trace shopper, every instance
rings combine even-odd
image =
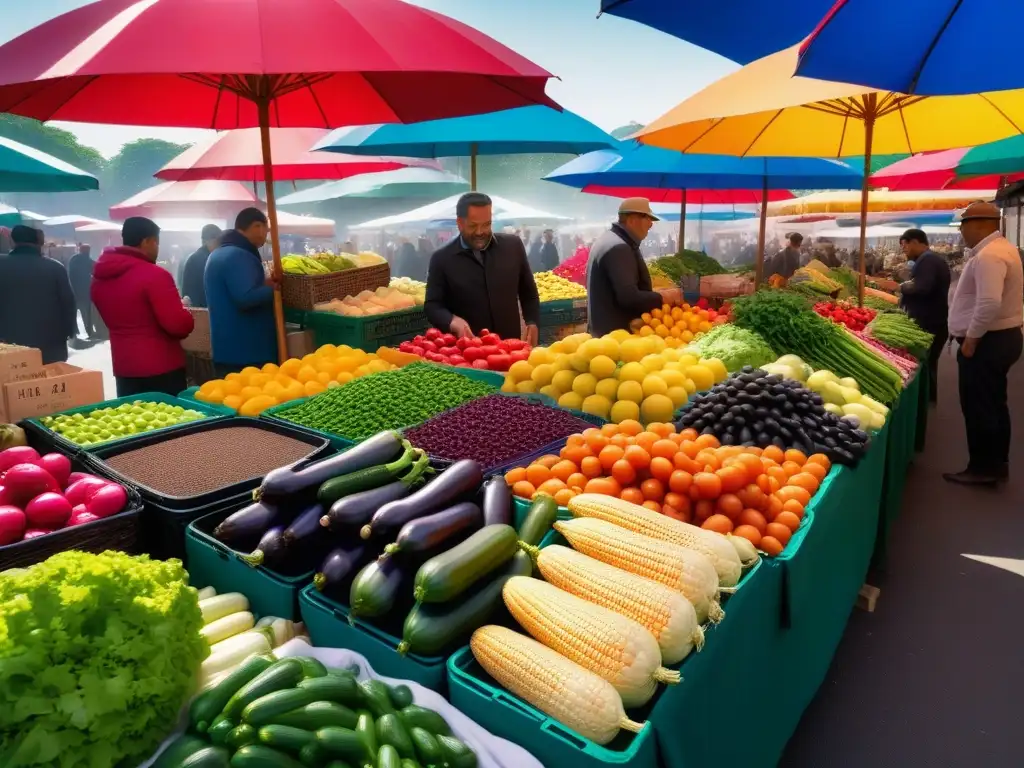
[[[278,359],[275,316],[273,306],[275,277],[266,275],[259,249],[265,244],[268,234],[268,219],[258,208],[246,208],[236,216],[234,229],[222,234],[219,246],[210,254],[205,271],[205,289],[211,329],[212,352],[215,370],[220,377],[248,366],[260,367]]]
[[[801,266],[801,247],[804,237],[799,233],[788,234],[788,243],[787,247],[779,251],[772,259],[767,271],[769,276],[777,274],[788,280]]]
[[[77,251],[70,259],[68,263],[68,273],[85,334],[90,339],[96,338],[96,330],[93,323],[90,293],[94,267],[94,263],[91,257],[91,247],[86,244],[80,244]]]
[[[907,258],[912,278],[900,285],[901,305],[910,317],[924,330],[935,336],[928,356],[928,367],[930,374],[929,389],[931,403],[937,403],[938,364],[942,349],[948,339],[948,297],[951,278],[950,268],[944,258],[930,249],[927,236],[921,229],[909,229],[899,238],[902,251]]]
[[[111,352],[118,397],[127,397],[149,392],[159,392],[174,396],[186,388],[185,355],[180,342],[194,330],[193,316],[183,305],[171,274],[157,264],[160,244],[160,227],[145,217],[131,217],[124,222],[122,229],[122,245],[105,249],[95,266],[91,292],[92,299],[110,334]]]
[[[521,337],[520,306],[526,325],[525,340],[533,346],[538,343],[539,297],[522,240],[514,234],[492,233],[492,201],[487,195],[471,191],[459,199],[456,210],[459,235],[433,253],[429,265],[424,309],[432,325],[460,337],[479,334],[486,329],[504,338]]]
[[[541,248],[540,259],[540,271],[550,271],[556,268],[560,262],[558,251],[556,246],[553,241],[554,235],[553,230],[548,229],[543,232],[543,244]]]
[[[217,225],[209,224],[204,226],[201,232],[201,246],[187,258],[183,264],[179,278],[182,297],[188,297],[191,307],[206,308],[207,304],[204,277],[207,262],[211,253],[218,245],[223,232]]]
[[[647,198],[628,198],[620,204],[617,222],[612,224],[610,229],[599,236],[591,248],[587,268],[587,295],[589,323],[592,335],[599,336],[621,329],[628,330],[630,322],[667,301],[671,302],[679,299],[679,289],[668,289],[663,292],[653,291],[651,278],[639,246],[647,236],[654,222],[659,221],[652,211]]]
[[[1024,343],[1024,271],[1018,251],[1000,232],[1000,211],[993,203],[977,202],[967,207],[961,218],[961,233],[970,254],[956,287],[948,320],[949,333],[959,344],[958,361],[960,402],[966,426],[969,460],[966,470],[942,475],[947,481],[967,485],[991,485],[1007,479],[1011,430],[1007,394],[1007,373],[1020,357]]]
[[[14,248],[5,256],[0,258],[0,342],[39,348],[44,364],[66,361],[68,357],[67,340],[77,335],[76,303],[67,271],[62,263],[42,255],[43,232],[27,226],[19,225],[10,230]]]

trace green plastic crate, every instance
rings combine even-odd
[[[213,586],[218,593],[240,592],[249,599],[250,609],[257,617],[272,616],[294,620],[299,618],[298,594],[303,587],[311,583],[314,573],[313,569],[296,576],[285,576],[262,566],[255,568],[245,563],[238,554],[212,536],[213,529],[229,515],[241,508],[244,504],[203,516],[189,524],[185,537],[185,548],[190,584],[198,588]]]
[[[178,394],[179,399],[188,401],[225,415],[237,415],[236,411],[223,405],[206,403],[197,400],[195,396],[200,387],[190,387]],[[188,407],[196,407],[196,405],[191,405]]]
[[[562,326],[583,324],[588,321],[587,304],[587,299],[567,299],[544,302],[540,303],[539,327],[543,329]]]
[[[446,667],[447,657],[423,657],[412,653],[402,657],[397,651],[399,639],[356,618],[351,618],[346,607],[323,595],[311,584],[300,591],[299,603],[302,620],[307,628],[314,646],[350,649],[364,656],[376,672],[385,676],[413,681],[444,695],[447,687],[448,675]]]
[[[382,346],[390,346],[412,338],[426,331],[430,324],[422,307],[366,317],[352,317],[326,312],[306,312],[305,326],[314,332],[316,348],[326,344],[345,345],[371,352]]]

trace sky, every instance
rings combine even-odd
[[[608,131],[633,121],[646,124],[701,88],[737,68],[733,62],[650,28],[612,16],[597,18],[598,0],[409,0],[415,4],[443,13],[474,27],[505,44],[560,78],[548,84],[548,94],[564,107],[579,114]],[[53,123],[74,132],[82,143],[92,146],[108,157],[115,155],[123,144],[146,136],[184,143],[200,140],[206,132],[180,129]],[[0,42],[8,40],[54,16],[87,4],[91,0],[30,0],[5,9]]]

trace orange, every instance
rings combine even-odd
[[[514,495],[526,499],[532,499],[532,498],[536,491],[535,486],[524,480],[515,483],[512,489]]]
[[[586,456],[580,463],[581,472],[587,479],[599,477],[602,473],[603,469],[600,458],[593,456]]]
[[[789,449],[785,451],[785,457],[786,461],[792,461],[801,466],[807,461],[806,455],[800,451],[795,449]]]
[[[796,515],[790,512],[783,511],[779,513],[773,522],[784,525],[789,528],[792,532],[795,532],[799,526],[801,521]]]
[[[598,457],[602,467],[606,472],[610,471],[613,465],[618,461],[623,458],[625,452],[623,448],[613,445],[609,445],[602,449]]]
[[[693,482],[693,476],[688,472],[676,469],[669,478],[669,487],[672,492],[679,494],[686,494],[689,490]]]
[[[670,423],[663,423],[658,422],[648,425],[647,430],[663,438],[665,438],[675,433],[675,426]]]
[[[694,442],[697,443],[699,449],[708,448],[718,448],[720,445],[718,438],[711,434],[703,434],[698,436]]]
[[[791,476],[796,474],[800,472],[802,465],[790,460],[786,460],[782,465],[782,469],[786,472],[787,476]]]
[[[788,485],[801,487],[806,489],[813,495],[818,489],[820,484],[817,478],[812,474],[805,472],[800,472],[789,477]]]
[[[656,501],[660,502],[664,497],[665,493],[665,489],[664,485],[661,481],[654,478],[650,478],[641,483],[640,489],[647,500]]]
[[[825,468],[826,472],[831,468],[831,461],[825,454],[816,453],[807,458],[807,463],[813,463],[821,466]]]
[[[620,484],[613,478],[596,478],[588,481],[584,489],[584,493],[593,493],[611,496],[618,496],[622,491]]]
[[[578,489],[581,491],[586,484],[588,479],[585,475],[579,472],[575,472],[566,480],[566,484],[572,489]]]
[[[611,468],[611,476],[619,483],[624,486],[629,485],[637,478],[636,469],[627,459],[619,459]]]
[[[511,470],[505,474],[505,481],[510,487],[521,481],[526,480],[526,468],[519,467]]]
[[[619,430],[619,434],[624,434],[630,436],[635,436],[644,431],[643,425],[639,421],[628,419],[618,423]]]
[[[550,495],[552,496],[559,491],[566,489],[567,487],[563,481],[556,478],[553,478],[546,481],[537,487],[537,493]]]
[[[779,447],[775,445],[770,445],[763,450],[762,455],[762,459],[769,459],[779,464],[781,464],[785,459],[784,451]]]
[[[629,446],[625,449],[623,458],[635,469],[646,469],[650,466],[651,457],[648,451],[638,445]]]
[[[571,476],[578,471],[577,465],[571,461],[566,460],[562,460],[553,465],[550,469],[553,477],[566,483]]]
[[[671,460],[679,450],[679,446],[672,440],[663,438],[656,441],[649,450],[653,457],[662,457]]]
[[[652,477],[663,482],[668,482],[675,469],[674,465],[670,459],[661,456],[657,456],[651,459],[649,470]]]
[[[541,485],[551,477],[551,473],[549,468],[539,463],[533,463],[527,469],[527,481],[536,488]]]
[[[567,506],[569,502],[576,494],[576,492],[567,488],[558,491],[554,494],[554,498],[557,504],[563,507]]]
[[[819,483],[826,477],[828,470],[820,464],[812,462],[809,460],[802,466],[802,472],[812,475]]]
[[[622,500],[639,505],[643,503],[645,499],[641,490],[637,488],[630,487],[622,490],[620,497]]]
[[[722,494],[722,482],[718,475],[711,472],[700,472],[693,476],[693,487],[696,489],[699,499],[706,500],[715,500]]]
[[[536,459],[533,463],[541,465],[550,469],[552,467],[560,461],[560,457],[552,454],[548,454]]]
[[[648,453],[652,453],[653,446],[661,439],[657,434],[650,432],[643,432],[635,436],[635,445],[636,445],[642,448]]]
[[[610,443],[610,437],[600,431],[592,432],[589,430],[587,431],[592,433],[585,435],[586,444],[593,453],[598,454],[604,447]]]
[[[799,502],[806,507],[810,500],[811,495],[806,489],[796,486],[784,486],[777,491],[775,495],[785,504],[786,501],[793,499]]]

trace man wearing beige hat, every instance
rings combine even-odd
[[[653,213],[648,199],[637,197],[623,200],[619,208],[617,222],[612,224],[610,229],[598,237],[591,249],[587,272],[588,313],[591,334],[602,335],[618,329],[628,329],[631,321],[644,313],[665,303],[677,302],[680,297],[679,288],[652,291],[652,281],[639,247],[647,236],[654,222],[660,220]]]

